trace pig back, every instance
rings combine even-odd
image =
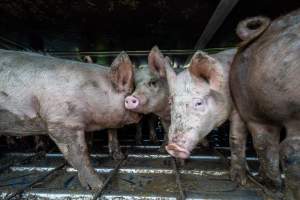
[[[98,65],[89,64],[55,58],[32,53],[0,50],[0,107],[1,111],[12,113],[14,117],[21,121],[28,119],[31,120],[40,117],[42,121],[48,121],[69,123],[75,126],[87,124],[94,117],[98,117],[95,113],[99,114],[106,111],[103,105],[108,105],[110,95],[114,90],[109,79],[109,69]]]
[[[240,49],[236,56],[231,70],[230,79],[230,85],[235,103],[239,109],[242,116],[247,120],[259,120],[263,119],[276,122],[288,120],[291,117],[298,117],[300,109],[300,93],[298,89],[300,86],[299,76],[300,76],[300,22],[300,9],[273,21],[267,30],[256,40],[246,47]]]

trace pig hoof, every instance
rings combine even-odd
[[[103,188],[103,181],[99,178],[97,174],[95,172],[95,174],[88,177],[83,176],[80,174],[78,174],[79,180],[82,186],[83,187],[90,190],[99,190],[102,186]]]
[[[281,179],[271,179],[265,176],[258,176],[259,178],[258,177],[259,182],[260,182],[264,185],[266,185],[266,187],[275,192],[278,191],[280,191],[282,187],[281,188],[282,184],[282,183]]]
[[[116,160],[123,160],[125,157],[123,153],[119,151],[117,152],[113,152],[112,155],[113,159]]]
[[[243,186],[246,185],[247,181],[246,169],[245,171],[245,169],[241,169],[231,168],[230,173],[231,180],[234,181]]]

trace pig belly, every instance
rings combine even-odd
[[[0,110],[0,135],[13,136],[20,136],[37,135],[46,134],[47,132],[47,127],[45,122],[39,117],[32,118],[24,117],[23,119],[15,114],[7,110]]]

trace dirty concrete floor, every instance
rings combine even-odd
[[[175,173],[172,167],[172,159],[169,155],[158,152],[159,146],[150,145],[142,146],[133,145],[135,146],[124,146],[122,150],[128,153],[128,157],[122,164],[116,176],[114,176],[105,189],[100,199],[179,199],[179,190],[176,181]],[[249,183],[246,187],[240,187],[229,179],[228,172],[228,168],[220,157],[211,151],[198,148],[184,166],[179,167],[180,179],[183,189],[187,199],[204,199],[208,200],[225,199],[235,200],[239,199],[248,200],[257,200],[262,199],[262,192],[254,185]],[[22,195],[14,199],[91,199],[93,193],[81,187],[77,177],[76,171],[67,164],[65,167],[52,174],[44,180],[30,188],[26,189]],[[7,193],[12,193],[28,185],[65,162],[61,154],[57,152],[48,154],[25,162],[12,164],[9,169],[0,173],[0,199],[3,199]],[[101,154],[92,154],[93,164],[100,176],[107,177],[114,167],[118,162],[111,159],[107,153]],[[6,152],[0,154],[0,168],[7,165],[15,160],[17,162],[33,155],[29,153]],[[249,157],[248,161],[252,169],[257,169],[257,160],[253,157]],[[228,150],[222,149],[223,153],[228,155]]]

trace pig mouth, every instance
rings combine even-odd
[[[190,155],[190,151],[189,151],[186,149],[174,143],[170,144],[169,144],[165,147],[167,152],[172,156],[178,158],[183,159],[187,159]]]

